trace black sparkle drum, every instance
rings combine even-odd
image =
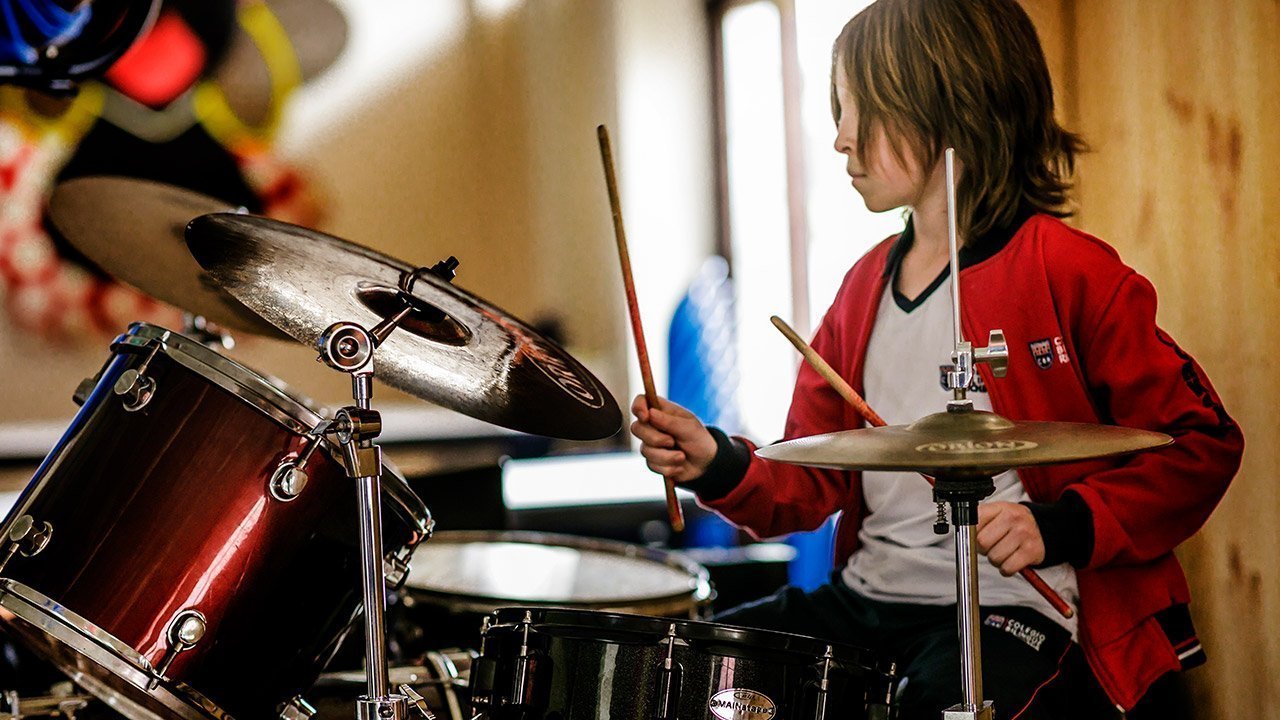
[[[574,608],[694,619],[702,616],[714,597],[707,569],[683,555],[620,542],[538,532],[457,531],[436,533],[432,540],[418,548],[396,612],[397,636],[407,658],[429,649],[478,646],[482,618],[498,608],[513,605]]]
[[[519,607],[497,610],[471,674],[472,710],[494,720],[820,720],[888,719],[895,717],[894,692],[897,682],[892,664],[862,649],[807,637],[701,622],[575,610]]]

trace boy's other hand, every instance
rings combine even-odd
[[[686,409],[664,398],[658,398],[657,407],[650,408],[644,395],[638,395],[630,408],[637,420],[631,424],[631,433],[642,442],[640,450],[651,470],[677,483],[689,482],[701,476],[714,459],[717,449],[715,440],[699,419]]]
[[[1034,566],[1044,561],[1045,553],[1043,539],[1038,526],[1030,510],[1024,505],[1007,502],[980,503],[976,538],[979,549],[1005,576],[1012,576],[1025,568]]]

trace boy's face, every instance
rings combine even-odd
[[[836,151],[846,155],[846,167],[854,188],[862,197],[868,209],[875,213],[915,204],[923,192],[926,178],[920,163],[906,143],[902,143],[905,157],[900,159],[894,151],[884,129],[878,129],[868,143],[867,164],[858,157],[858,112],[851,93],[842,60],[836,62],[836,87],[840,113],[834,146]]]

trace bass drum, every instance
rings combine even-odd
[[[895,666],[865,650],[808,637],[701,622],[562,609],[504,608],[496,612],[471,675],[473,712],[494,720],[885,720],[895,717]]]
[[[472,716],[466,712],[470,705],[469,678],[472,665],[477,655],[474,651],[451,649],[428,652],[418,664],[390,667],[388,673],[388,684],[393,693],[405,685],[422,697],[429,711],[437,717],[452,720],[469,720]],[[356,716],[356,699],[367,692],[367,679],[364,671],[325,673],[306,695],[320,718],[351,718]]]
[[[692,619],[702,617],[715,597],[706,568],[679,553],[652,549],[621,542],[537,532],[454,531],[438,533],[417,552],[394,614],[397,640],[406,657],[413,657],[429,649],[479,646],[482,618],[500,607],[514,605],[566,607]]]
[[[112,354],[69,429],[41,466],[0,529],[0,619],[9,635],[46,657],[74,681],[129,718],[259,718],[297,715],[296,697],[313,683],[362,609],[356,493],[329,441],[313,431],[325,421],[316,411],[257,374],[182,335],[140,323],[115,341]],[[431,514],[398,474],[388,470],[383,477],[385,562],[402,573],[414,548],[430,534]]]

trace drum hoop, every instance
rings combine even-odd
[[[430,548],[441,544],[506,543],[526,544],[595,551],[612,555],[649,560],[686,573],[690,576],[691,586],[687,592],[655,596],[621,597],[592,602],[574,602],[572,607],[619,610],[637,605],[664,608],[679,600],[692,601],[691,610],[703,606],[713,598],[709,572],[706,567],[678,551],[660,550],[613,540],[534,531],[461,530],[436,532],[433,536]],[[405,588],[431,596],[461,601],[460,606],[464,610],[490,612],[497,604],[510,603],[514,599],[467,593],[460,593],[416,586],[407,581]],[[566,607],[565,601],[548,602],[520,599],[521,604],[540,607]]]
[[[202,694],[177,682],[181,696],[172,690],[164,679],[154,689],[145,689],[148,683],[159,678],[150,662],[135,650],[89,621],[26,585],[11,579],[0,578],[0,606],[4,611],[1,615],[16,618],[134,687],[179,716],[193,720],[231,720],[230,716]],[[90,673],[80,672],[77,683],[127,717],[137,720],[149,720],[156,715],[131,697],[102,682]]]
[[[179,333],[146,323],[135,323],[112,343],[113,353],[123,346],[140,349],[149,347],[155,342],[169,358],[243,400],[292,432],[304,435],[310,432],[323,421],[322,413],[274,386],[253,370]]]
[[[725,643],[745,648],[799,654],[820,659],[826,647],[831,646],[835,661],[854,665],[869,672],[890,674],[884,662],[870,650],[845,643],[831,642],[815,637],[702,621],[652,617],[568,608],[554,608],[527,606],[498,608],[494,613],[495,622],[489,631],[518,628],[528,612],[532,618],[532,631],[537,632],[540,628],[574,628],[587,629],[611,626],[625,632],[637,632],[661,638],[673,624],[682,630],[676,634],[679,639],[705,643]],[[595,623],[584,622],[583,618],[593,618]]]

